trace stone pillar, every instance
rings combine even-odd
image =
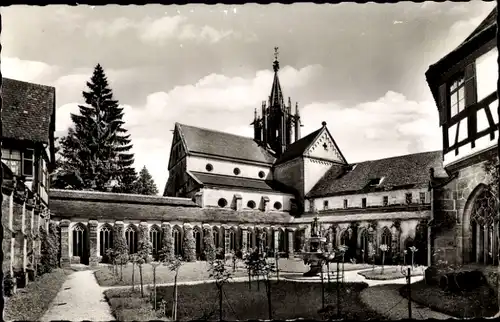
[[[224,247],[223,251],[224,255],[228,255],[229,254],[230,244],[230,240],[229,229],[231,229],[227,226],[223,226],[224,242]]]
[[[483,261],[484,265],[487,265],[488,263],[488,254],[489,246],[488,242],[489,238],[488,224],[486,222],[483,229],[484,233],[483,244]]]
[[[66,267],[70,267],[70,260],[71,256],[69,252],[69,227],[70,221],[66,219],[65,219],[60,222],[61,236],[61,260],[60,258],[61,267],[65,268]]]
[[[248,252],[248,245],[247,241],[248,237],[248,228],[246,227],[240,227],[241,235],[242,237],[241,242],[242,240],[241,251],[244,252]]]
[[[294,254],[294,234],[295,228],[288,228],[287,232],[288,236],[288,241],[287,250],[288,256],[289,258],[293,258]]]
[[[89,237],[89,266],[94,267],[98,266],[99,259],[98,258],[98,221],[96,220],[90,220],[88,225]]]

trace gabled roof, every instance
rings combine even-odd
[[[497,7],[495,7],[489,14],[469,36],[458,46],[454,50],[447,54],[434,64],[430,65],[425,74],[435,100],[439,108],[438,87],[440,84],[435,83],[440,74],[445,72],[460,60],[485,44],[496,36],[497,18]]]
[[[202,154],[208,156],[216,156],[223,157],[235,160],[242,160],[268,164],[270,165],[274,163],[275,159],[270,153],[260,146],[251,138],[236,135],[213,130],[176,123],[176,127],[179,131],[188,153]]]
[[[265,180],[231,176],[215,174],[211,173],[195,172],[191,171],[190,173],[197,181],[206,186],[219,187],[223,187],[245,189],[264,191],[269,191],[289,193],[284,191],[280,185],[276,182],[272,180]]]
[[[276,165],[279,164],[284,163],[297,157],[302,156],[307,149],[315,140],[321,131],[323,129],[321,128],[304,137],[293,143],[285,150],[284,154],[280,157],[276,163]]]
[[[50,131],[56,129],[51,129],[51,120],[55,112],[55,88],[53,87],[20,81],[7,78],[3,78],[2,83],[2,96],[3,100],[2,113],[2,119],[3,127],[2,134],[5,138],[21,140],[27,140],[35,142],[50,143]]]
[[[384,190],[405,189],[413,187],[427,187],[430,180],[430,168],[435,168],[435,176],[440,177],[446,176],[442,163],[442,151],[433,151],[406,155],[371,161],[367,161],[346,167],[333,166],[318,182],[307,195],[307,197],[317,197],[365,192],[370,191],[374,189],[368,186],[371,179],[384,178],[382,182],[376,188],[376,190]]]

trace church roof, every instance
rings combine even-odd
[[[275,159],[270,153],[260,146],[251,138],[241,136],[222,132],[204,128],[197,127],[176,123],[180,131],[180,134],[186,146],[188,153],[197,153],[209,156],[218,156],[238,160],[243,160],[269,164],[273,164]]]
[[[3,100],[2,111],[2,124],[3,122],[2,137],[7,138],[21,140],[27,140],[35,142],[50,143],[51,122],[55,112],[55,88],[53,87],[26,82],[7,78],[3,78],[2,85],[2,96]]]
[[[285,105],[284,104],[284,100],[282,91],[277,71],[276,67],[275,70],[274,78],[270,95],[270,107],[281,106]],[[275,64],[277,63],[276,61]]]
[[[193,222],[248,223],[261,224],[288,223],[292,221],[292,216],[285,212],[263,212],[259,210],[238,211],[230,209],[212,208],[202,208],[195,206],[188,198],[171,198],[151,196],[129,195],[117,194],[113,193],[70,191],[51,190],[49,207],[54,217],[62,219],[83,218],[106,221],[125,220],[151,220],[169,222],[167,221]]]
[[[201,183],[205,186],[219,187],[238,188],[255,190],[264,191],[271,191],[284,192],[278,183],[272,180],[265,180],[231,176],[215,174],[211,173],[197,172],[191,171],[190,174]]]
[[[333,166],[318,182],[307,195],[307,197],[317,197],[367,192],[373,190],[391,190],[415,187],[422,187],[427,186],[430,180],[430,168],[435,168],[435,176],[446,176],[442,164],[442,151],[431,151],[388,158],[384,159],[361,162],[348,167],[342,166]],[[370,183],[381,178],[380,184],[370,187]]]
[[[293,143],[288,147],[284,153],[278,160],[276,164],[284,163],[297,157],[303,155],[307,148],[313,143],[320,132],[322,131],[322,127],[306,136]]]

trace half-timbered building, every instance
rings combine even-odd
[[[497,91],[498,69],[496,7],[477,28],[454,50],[430,67],[426,73],[427,81],[437,104],[442,132],[443,154],[443,164],[447,175],[433,180],[432,193],[434,211],[432,223],[432,243],[434,263],[443,262],[458,265],[498,265],[499,237],[498,214],[498,192],[494,180],[495,164],[498,154],[498,95]]]

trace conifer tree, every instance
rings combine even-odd
[[[80,114],[70,114],[75,127],[69,129],[68,135],[60,139],[61,159],[54,181],[54,187],[66,189],[107,191],[113,182],[117,183],[112,191],[131,192],[132,186],[131,182],[135,180],[135,171],[132,167],[134,160],[134,155],[128,152],[132,147],[130,136],[123,127],[123,108],[119,108],[118,101],[113,99],[113,95],[102,67],[98,64],[95,68],[91,78],[87,85],[89,91],[83,91],[84,100],[86,105],[79,105]]]
[[[145,166],[144,166],[140,172],[137,180],[134,185],[134,192],[138,194],[147,195],[154,195],[158,194],[158,190],[154,181],[151,175]]]

